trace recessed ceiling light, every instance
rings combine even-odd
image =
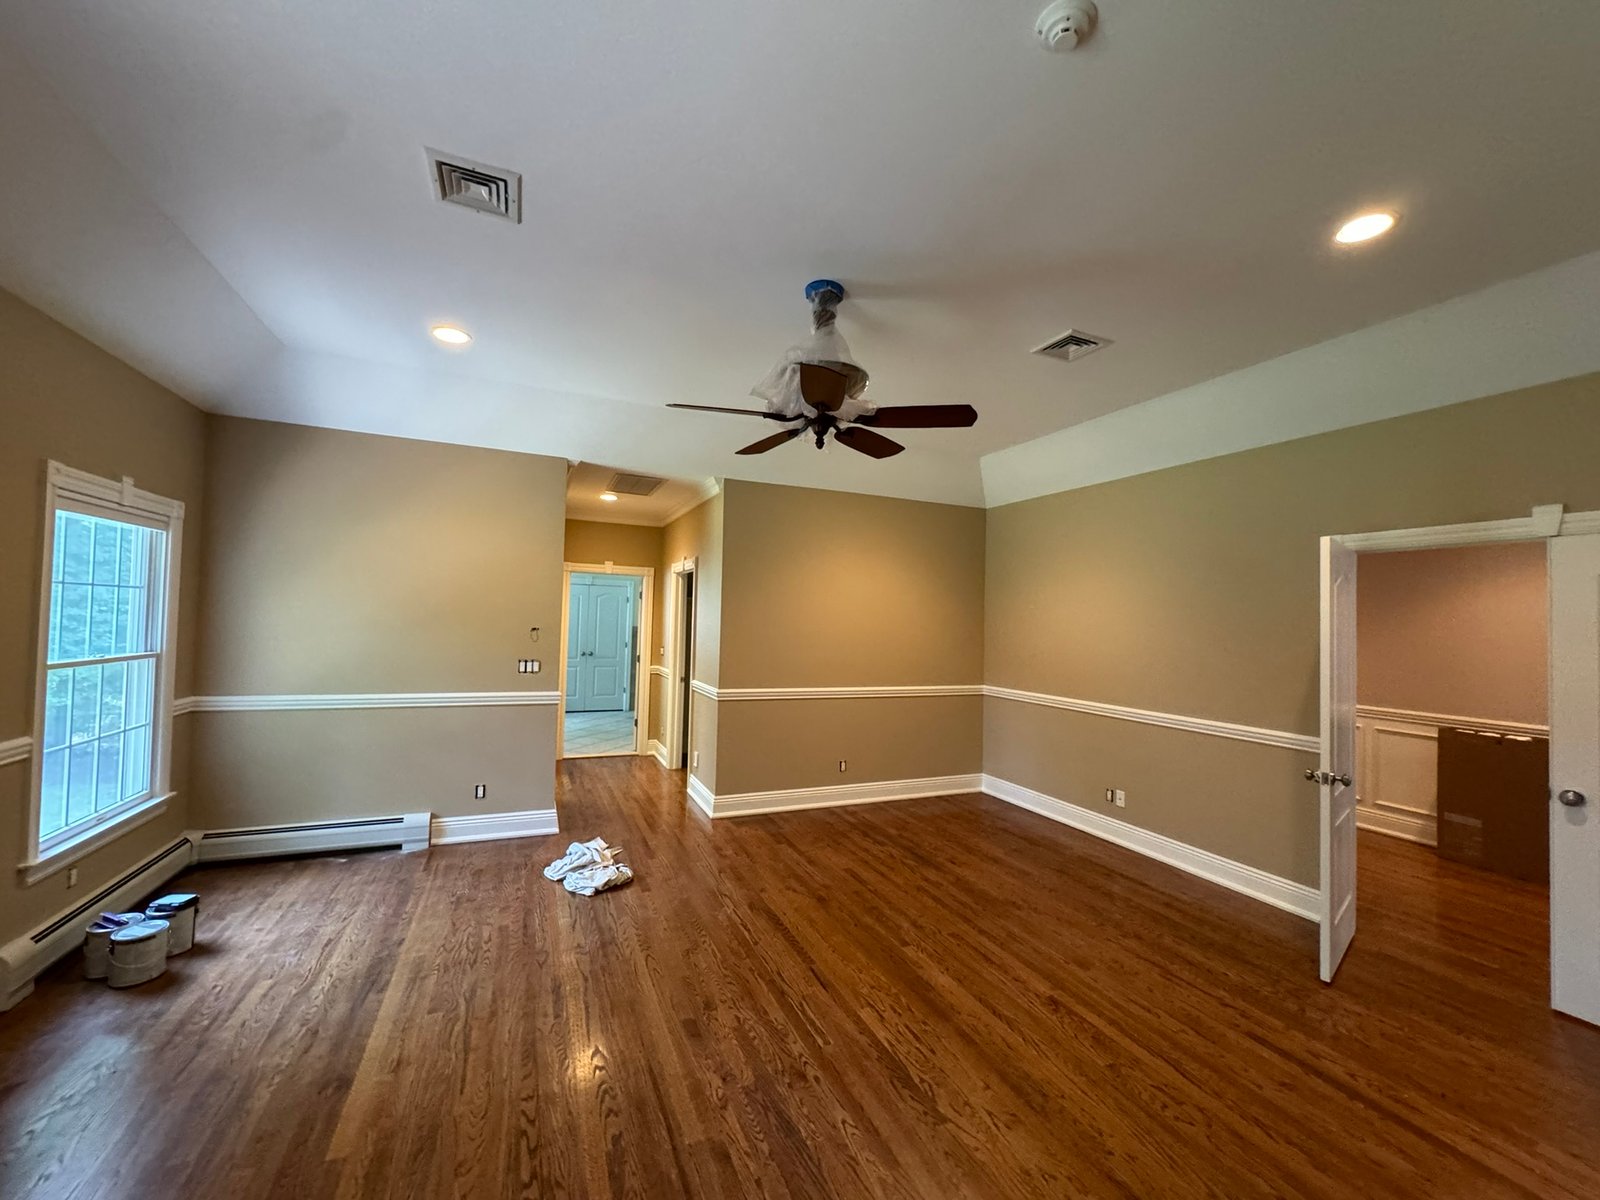
[[[1372,212],[1359,215],[1344,223],[1333,237],[1335,241],[1342,244],[1351,244],[1367,241],[1388,232],[1396,223],[1396,215],[1388,212]]]
[[[437,340],[442,343],[455,346],[465,345],[471,342],[472,338],[470,334],[456,326],[442,324],[433,326],[430,331],[431,335]]]
[[[618,496],[610,491],[601,493],[599,498],[603,501],[610,503],[618,501]]]

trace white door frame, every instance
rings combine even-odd
[[[1560,536],[1600,533],[1600,512],[1566,513],[1562,504],[1535,506],[1529,516],[1501,520],[1372,532],[1329,535],[1349,548],[1362,553],[1444,548],[1505,542],[1543,541]],[[1330,880],[1324,878],[1318,882],[1326,912]],[[1323,745],[1322,762],[1329,761],[1330,746]],[[1320,615],[1323,622],[1329,621],[1332,615],[1324,608]],[[1352,656],[1356,653],[1353,641],[1344,652]],[[1328,847],[1322,847],[1322,858],[1326,861]],[[1556,947],[1552,945],[1552,970]],[[1322,724],[1327,727],[1328,721],[1325,713]]]
[[[633,754],[647,754],[650,703],[648,676],[648,647],[653,644],[653,597],[655,569],[651,567],[627,566],[613,563],[593,564],[565,562],[563,566],[561,619],[558,660],[558,707],[556,733],[556,758],[564,758],[564,725],[566,710],[567,651],[571,577],[573,573],[629,576],[641,579],[640,618],[632,680],[636,724]]]
[[[683,602],[686,580],[692,576],[698,585],[697,557],[689,557],[670,565],[670,582],[666,596],[666,627],[668,635],[666,656],[667,678],[664,690],[662,742],[668,768],[677,769],[693,739],[691,735],[685,743],[682,706],[687,703],[691,724],[693,719],[692,701],[687,700],[693,664],[687,660],[693,641],[692,630],[687,628],[683,620]],[[690,615],[692,619],[697,616],[700,600],[697,593]]]

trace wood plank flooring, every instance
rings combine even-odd
[[[1316,982],[1313,925],[981,796],[906,802],[710,823],[682,800],[682,779],[641,760],[599,758],[561,767],[562,837],[196,870],[185,882],[203,894],[202,948],[153,985],[122,993],[79,981],[69,961],[0,1023],[0,1197],[1021,1197],[1354,1196],[1507,1197],[1600,1195],[1600,1033],[1546,1009],[1546,893],[1440,861],[1424,849],[1362,835],[1360,934],[1335,987]],[[538,873],[569,839],[599,834],[623,846],[637,883],[596,899],[573,898]]]

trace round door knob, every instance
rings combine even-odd
[[[1586,798],[1584,794],[1576,790],[1569,789],[1558,792],[1557,799],[1562,805],[1575,808],[1586,805]]]

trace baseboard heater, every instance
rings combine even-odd
[[[431,814],[426,812],[380,817],[207,831],[196,836],[197,861],[209,862],[362,849],[397,847],[406,851],[424,849],[429,845]]]
[[[8,1010],[32,992],[34,978],[59,958],[82,946],[86,924],[100,911],[126,911],[192,863],[196,846],[186,835],[35,931],[16,938],[0,950],[0,1011]]]

